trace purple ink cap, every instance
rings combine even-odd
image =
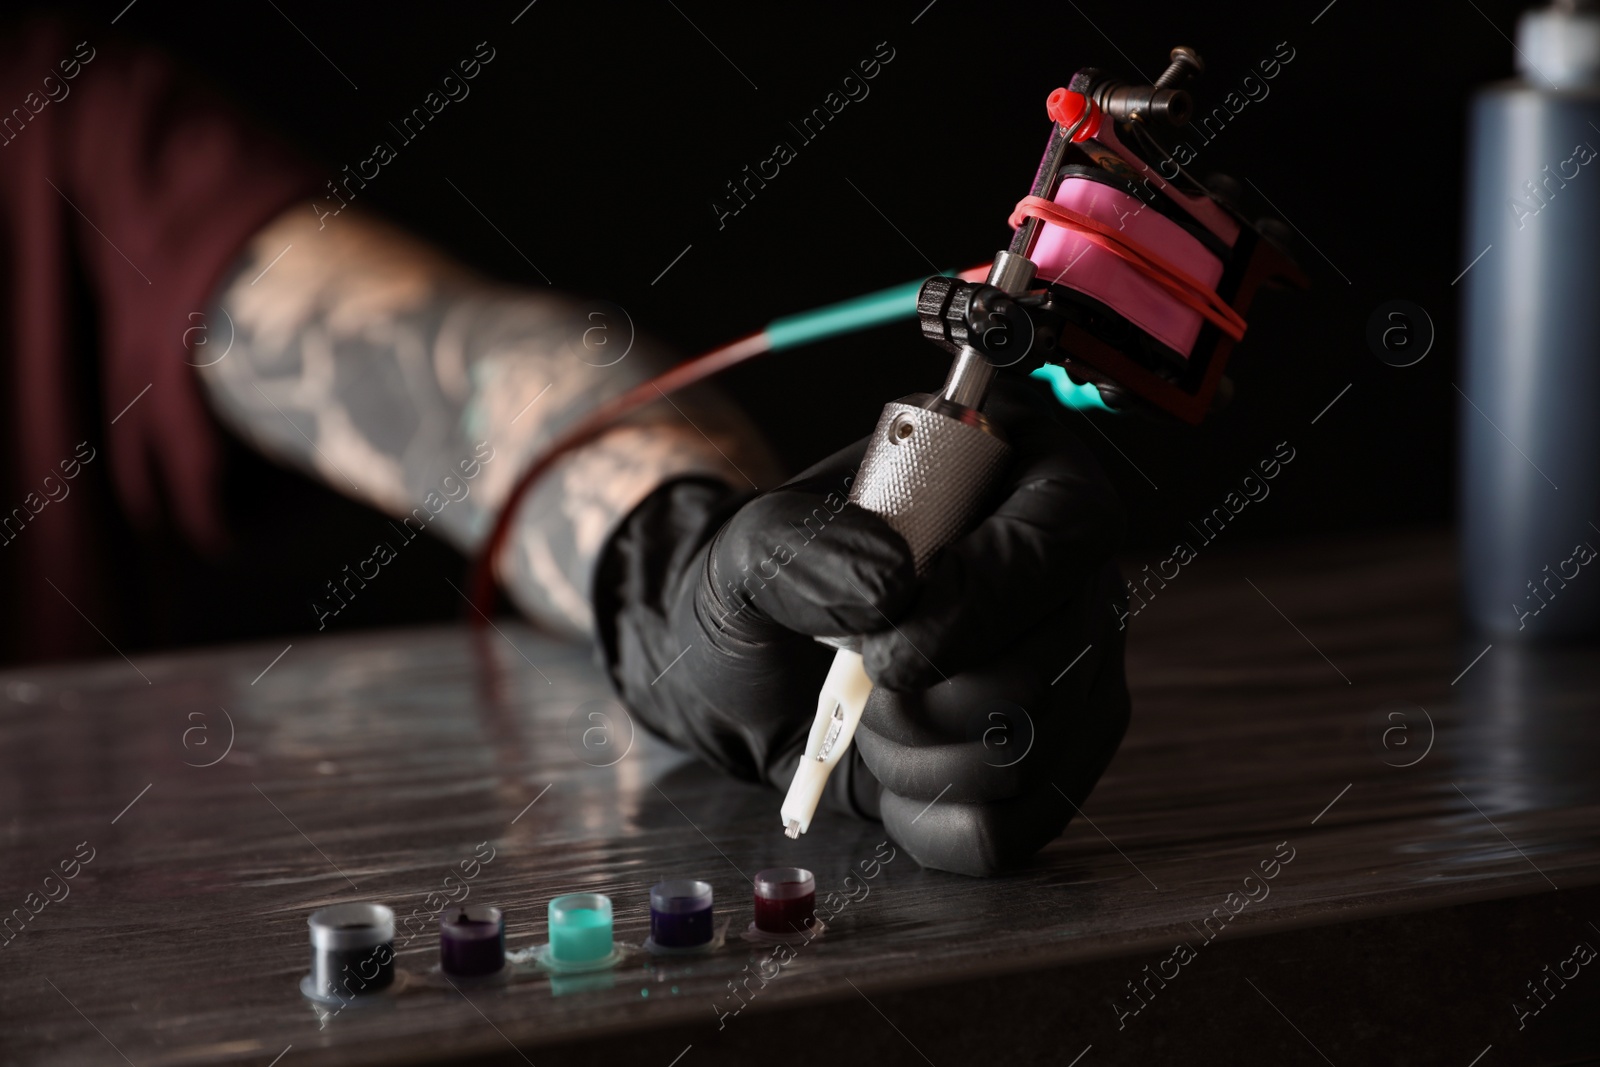
[[[439,918],[440,942],[440,964],[444,973],[455,976],[481,976],[495,973],[503,967],[505,954],[504,916],[500,908],[484,906],[449,908]]]
[[[666,948],[688,948],[707,944],[712,940],[713,917],[713,889],[707,882],[695,880],[675,880],[659,882],[650,890],[651,938],[656,945]]]
[[[755,927],[765,933],[792,935],[803,932],[810,927],[814,919],[815,895],[815,879],[811,871],[800,868],[774,868],[758,872],[754,880]]]

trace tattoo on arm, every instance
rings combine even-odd
[[[477,549],[526,463],[558,433],[602,403],[670,366],[671,358],[641,337],[616,363],[595,357],[593,325],[570,299],[490,283],[389,224],[357,213],[319,231],[311,214],[294,209],[256,236],[215,298],[213,320],[232,319],[235,340],[227,355],[200,370],[212,407],[258,449],[399,520],[408,537],[426,528],[469,554]],[[710,475],[739,488],[772,481],[777,469],[759,436],[736,409],[704,389],[653,406],[561,460],[524,500],[496,570],[519,607],[547,626],[576,635],[593,635],[590,587],[598,555],[615,527],[642,498],[667,479],[686,474]]]

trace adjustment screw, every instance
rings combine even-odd
[[[1193,49],[1186,46],[1177,46],[1170,51],[1170,65],[1154,83],[1154,88],[1159,89],[1173,88],[1191,74],[1197,76],[1204,73],[1204,64],[1199,54]]]

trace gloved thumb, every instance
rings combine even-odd
[[[756,635],[766,623],[811,636],[842,636],[885,631],[914,598],[916,581],[911,553],[904,540],[880,518],[835,494],[819,495],[800,488],[785,488],[752,500],[718,534],[710,553],[710,581],[726,617],[718,621]]]

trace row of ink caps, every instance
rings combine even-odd
[[[393,983],[394,912],[376,903],[345,903],[317,910],[309,918],[313,970],[302,983],[302,989],[315,999],[343,999],[341,995],[379,992]],[[614,939],[611,897],[594,892],[556,896],[548,905],[549,941],[529,954],[540,967],[557,974],[593,971],[615,966],[625,955]],[[719,930],[714,918],[712,885],[700,880],[671,880],[658,883],[650,889],[650,935],[643,948],[658,955],[690,955],[708,952],[720,944],[726,924]],[[822,925],[815,917],[815,877],[803,868],[773,868],[754,876],[754,918],[742,936],[757,943],[782,943],[815,938]],[[496,907],[474,906],[449,909],[439,918],[440,971],[453,977],[481,977],[498,973],[507,961],[504,912]]]

